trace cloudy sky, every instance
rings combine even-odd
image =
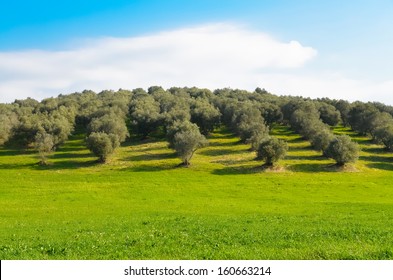
[[[196,1],[176,0],[157,1],[151,0],[103,0],[33,1],[22,0],[18,1],[3,1],[0,11],[0,102],[11,102],[17,99],[32,97],[36,99],[90,89],[97,91],[122,88],[129,89],[159,85],[165,88],[173,86],[195,86],[213,89],[227,87],[251,90],[260,87],[278,95],[299,95],[313,97],[327,97],[339,99],[385,102],[393,106],[393,1],[387,0],[328,1],[252,0],[200,0]]]

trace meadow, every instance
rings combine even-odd
[[[180,161],[164,140],[155,137],[142,141],[134,139],[123,144],[106,164],[98,164],[95,157],[85,148],[83,135],[74,135],[50,157],[51,166],[40,166],[34,151],[20,151],[7,148],[0,148],[0,259],[393,259],[393,155],[384,151],[382,147],[342,127],[335,128],[335,134],[349,134],[362,148],[360,159],[353,167],[346,170],[337,170],[333,161],[325,158],[311,148],[309,143],[285,127],[276,127],[272,134],[289,142],[288,156],[279,163],[284,169],[265,170],[245,144],[225,129],[216,130],[209,138],[210,145],[197,151],[188,168],[178,166]]]

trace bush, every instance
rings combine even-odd
[[[285,157],[286,154],[288,149],[288,146],[286,142],[282,140],[278,139],[274,137],[268,137],[260,143],[260,144],[257,151],[257,160],[261,160],[265,161],[265,164],[269,166],[273,166],[276,162]]]
[[[192,157],[197,149],[207,145],[207,141],[205,137],[201,134],[197,125],[193,124],[186,129],[180,130],[174,134],[173,138],[173,142],[171,146],[175,149],[178,156],[182,161],[184,166],[188,166]]]
[[[114,151],[120,144],[118,136],[114,134],[109,134],[102,132],[92,132],[87,138],[87,146],[95,155],[99,157],[99,161],[102,162],[106,162],[109,155],[113,153]]]
[[[40,164],[45,165],[47,164],[47,156],[53,151],[54,145],[54,141],[53,136],[49,134],[42,130],[37,133],[35,137],[35,148],[37,149],[39,156],[40,160]]]
[[[325,152],[328,157],[334,159],[338,165],[344,165],[351,162],[356,162],[359,156],[359,147],[357,143],[352,142],[350,137],[346,135],[341,135],[335,137],[330,143]]]
[[[391,124],[387,124],[386,126],[380,127],[375,130],[375,137],[377,141],[381,143],[385,146],[387,150],[392,151],[393,151],[393,125]]]
[[[324,156],[326,156],[326,150],[330,144],[330,142],[334,139],[334,135],[329,130],[325,129],[320,131],[319,131],[314,134],[314,135],[310,140],[312,145],[314,149],[318,151],[322,151]]]

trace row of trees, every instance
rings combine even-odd
[[[353,130],[356,131],[362,135],[370,135],[374,142],[385,145],[386,150],[393,151],[393,118],[391,114],[387,112],[381,112],[377,107],[372,104],[366,104],[358,102],[353,105],[348,114],[348,121]]]
[[[328,109],[328,114],[329,118],[321,118],[321,110],[316,107],[314,103],[305,101],[293,104],[287,103],[287,111],[292,110],[292,114],[290,114],[290,124],[293,129],[302,135],[305,139],[309,140],[314,149],[318,151],[322,151],[323,156],[334,159],[338,165],[345,165],[346,163],[355,162],[359,156],[359,148],[357,143],[351,141],[350,137],[345,135],[336,136],[332,132],[329,125],[323,122],[323,120],[328,123],[333,120],[330,116],[335,116],[337,111],[333,108]],[[326,113],[328,106],[324,106],[322,112]],[[334,122],[338,121],[335,118]]]
[[[91,91],[87,91],[45,99],[40,102],[33,99],[17,100],[11,104],[0,104],[0,146],[7,143],[24,148],[35,148],[39,153],[41,163],[46,163],[48,155],[66,140],[72,132],[86,134],[86,146],[103,162],[131,135],[144,139],[153,136],[165,136],[170,147],[176,151],[184,165],[188,165],[197,148],[207,145],[206,137],[218,126],[225,125],[238,135],[242,142],[250,144],[250,149],[257,153],[257,159],[263,160],[270,165],[284,156],[287,150],[287,144],[268,133],[275,124],[287,124],[309,141],[315,149],[336,160],[338,164],[356,161],[359,149],[347,136],[335,136],[329,128],[338,124],[349,125],[356,131],[362,134],[369,134],[375,141],[384,145],[388,149],[393,151],[393,107],[377,103],[351,103],[341,100],[320,99],[314,100],[299,97],[275,96],[258,87],[254,92],[229,89],[220,89],[213,91],[196,88],[172,88],[165,90],[161,87],[154,86],[146,91],[142,89],[111,91],[103,91],[97,94]]]

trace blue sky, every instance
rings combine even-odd
[[[183,1],[178,0],[156,1],[74,1],[22,1],[2,1],[0,8],[0,102],[10,102],[17,98],[33,97],[38,99],[90,88],[94,90],[143,87],[160,84],[165,87],[174,86],[227,87],[253,89],[258,85],[274,93],[368,101],[373,100],[393,104],[393,21],[393,1],[384,0],[332,1],[215,0]]]

